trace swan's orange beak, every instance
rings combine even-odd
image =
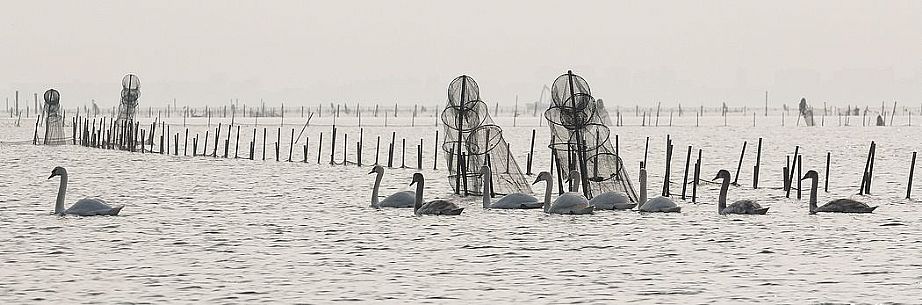
[[[541,180],[539,176],[532,184],[533,185],[539,183]]]
[[[375,170],[373,169],[367,174],[371,174],[375,173]]]
[[[53,173],[46,179],[50,179],[56,176],[56,175],[57,174]]]

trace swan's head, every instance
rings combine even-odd
[[[48,179],[54,178],[52,177],[64,175],[66,174],[66,170],[62,167],[58,166],[53,169],[50,176],[49,175]]]
[[[372,170],[367,174],[375,174],[382,173],[384,172],[384,168],[382,166],[378,165],[377,165],[372,168]]]
[[[809,170],[804,176],[801,180],[813,179],[817,179],[818,177],[818,173],[814,170]]]
[[[567,182],[574,181],[581,181],[581,177],[580,172],[576,170],[573,170],[569,172],[569,173]]]
[[[419,182],[423,182],[423,175],[420,173],[414,173],[412,180],[413,181],[409,184],[411,185],[415,184]]]
[[[481,173],[482,175],[486,175],[491,173],[491,168],[489,166],[485,165],[484,164],[481,168]]]
[[[534,184],[536,184],[542,181],[548,180],[551,179],[551,175],[549,172],[545,171],[539,173],[536,179],[533,183]]]
[[[711,181],[715,181],[719,179],[729,179],[731,175],[730,175],[729,171],[725,170],[726,169],[722,169],[717,173],[716,177]]]

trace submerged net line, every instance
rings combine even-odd
[[[45,113],[45,129],[42,143],[45,145],[62,145],[67,144],[68,135],[65,135],[63,118],[61,114],[60,95],[58,91],[54,89],[49,89],[43,94],[44,102],[43,112]]]
[[[610,140],[610,131],[606,124],[606,120],[609,116],[601,102],[593,99],[588,83],[583,78],[568,71],[556,79],[551,90],[552,103],[545,113],[546,119],[550,122],[549,126],[552,138],[550,145],[557,168],[558,178],[565,177],[569,171],[578,170],[581,175],[581,181],[574,181],[570,183],[580,183],[582,192],[589,198],[605,192],[622,192],[633,202],[638,202],[638,196],[632,185],[631,180],[621,158],[617,154]]]
[[[489,115],[487,105],[480,99],[479,86],[470,76],[459,76],[452,81],[448,88],[448,102],[441,115],[441,119],[445,136],[442,147],[448,167],[450,184],[457,193],[481,195],[483,188],[480,169],[484,164],[490,166],[493,174],[492,192],[496,194],[524,193],[531,194],[531,189],[519,167],[509,151],[509,146],[502,134],[502,130]]]

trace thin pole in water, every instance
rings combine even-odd
[[[790,194],[792,181],[795,177],[793,177],[794,171],[796,166],[798,162],[799,149],[799,145],[795,146],[795,150],[793,160],[794,164],[792,164],[790,168],[787,170],[791,171],[788,174],[788,179],[786,183],[786,187],[785,189],[787,198],[790,198]],[[800,177],[796,177],[798,181],[800,181]]]
[[[323,133],[321,132],[319,137],[318,148],[317,160],[317,164],[321,164],[323,138]]]
[[[911,199],[912,184],[915,165],[916,162],[917,152],[913,152],[912,154],[911,165],[909,173],[909,177],[907,185],[906,199]]]
[[[644,153],[644,160],[643,160],[645,167],[648,163],[647,164],[647,159],[649,144],[649,137],[646,137]]]
[[[439,134],[438,130],[436,130],[435,137],[433,155],[433,170],[437,170],[438,154],[439,154],[438,147]]]
[[[744,158],[745,153],[747,145],[747,141],[744,141],[744,144],[742,148],[739,160],[738,165],[734,179],[735,180],[731,183],[734,185],[738,185],[738,180]]]
[[[801,168],[803,168],[803,156],[797,156],[796,160],[797,164],[797,200],[801,199],[803,195],[803,180],[800,179],[800,177],[803,177],[803,172],[801,172]]]
[[[831,153],[832,152],[827,152],[826,161],[825,173],[824,186],[824,191],[828,193],[829,179],[830,173]]]
[[[292,162],[292,154],[294,142],[294,130],[292,127],[291,131],[290,144],[289,151],[288,162]],[[238,138],[239,136],[239,129],[238,131]]]
[[[686,191],[687,187],[689,170],[690,166],[690,159],[692,151],[692,147],[693,146],[689,145],[687,151],[687,156],[685,166],[683,182],[682,187],[682,191],[681,196],[682,200],[686,200]]]
[[[374,165],[378,165],[379,164],[379,160],[380,142],[380,136],[377,136],[376,141],[376,147],[375,160]]]
[[[528,155],[527,164],[527,168],[526,175],[532,175],[532,167],[533,163],[534,147],[536,134],[536,130],[534,129],[533,128],[532,133],[530,145],[530,150]]]
[[[757,151],[756,162],[753,169],[754,169],[753,182],[753,189],[758,189],[759,176],[760,164],[761,154],[762,142],[762,138],[759,138],[758,142]]]
[[[417,148],[417,168],[421,170],[422,168],[423,153],[422,149],[423,145],[423,140],[421,137],[420,142],[420,143]]]
[[[702,151],[703,150],[699,149],[698,154],[698,158],[695,164],[694,172],[694,176],[692,188],[692,202],[696,204],[697,194],[697,187],[699,183],[701,166],[701,157]]]

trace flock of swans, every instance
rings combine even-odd
[[[483,182],[483,209],[540,209],[549,214],[558,214],[579,215],[592,214],[597,210],[630,210],[636,207],[638,212],[653,213],[676,213],[682,211],[680,207],[669,197],[659,196],[651,199],[647,199],[646,170],[641,168],[639,175],[640,197],[640,205],[631,202],[625,194],[614,192],[603,193],[589,200],[579,191],[579,183],[573,183],[569,191],[560,195],[552,201],[553,181],[551,174],[545,171],[538,174],[533,184],[537,184],[543,181],[546,185],[543,200],[539,200],[534,196],[522,193],[507,194],[494,203],[490,195],[491,191],[492,170],[487,166],[482,166],[481,171]],[[416,184],[416,191],[403,191],[395,193],[379,201],[379,188],[384,175],[384,167],[376,165],[369,174],[377,174],[372,192],[371,207],[376,208],[388,207],[403,208],[414,208],[414,215],[460,215],[464,208],[453,202],[441,199],[423,202],[424,178],[421,173],[414,173],[411,185]],[[817,172],[810,169],[801,180],[813,179],[809,204],[811,214],[823,212],[842,213],[872,213],[876,207],[870,207],[866,204],[850,199],[837,199],[817,208]],[[713,181],[722,180],[717,208],[720,215],[733,214],[765,215],[769,208],[762,208],[755,200],[742,199],[727,205],[727,195],[730,183],[730,173],[726,170],[720,170]],[[570,171],[569,179],[579,179],[580,175],[579,171]]]
[[[647,199],[647,174],[645,169],[641,169],[639,175],[640,197],[640,205],[630,202],[625,194],[614,192],[603,193],[589,200],[579,191],[579,183],[572,183],[570,191],[560,195],[552,201],[553,181],[551,174],[545,171],[538,174],[533,184],[546,183],[543,201],[525,193],[511,193],[492,203],[491,188],[492,172],[489,166],[482,166],[481,171],[483,182],[483,209],[543,209],[544,213],[578,215],[593,214],[595,210],[630,210],[637,206],[637,211],[649,213],[664,212],[680,212],[681,208],[672,199],[663,196]],[[414,173],[411,184],[417,186],[415,191],[408,190],[394,193],[379,201],[379,188],[384,175],[384,168],[377,164],[368,174],[377,174],[371,196],[371,208],[413,208],[416,215],[460,215],[464,209],[457,204],[448,200],[440,199],[424,202],[425,177],[420,173]],[[94,216],[101,215],[116,216],[123,209],[123,205],[111,206],[99,198],[84,198],[65,209],[64,204],[68,181],[68,173],[64,167],[55,167],[48,179],[61,176],[53,214],[62,215]],[[817,206],[818,173],[810,169],[801,180],[812,180],[809,201],[809,210],[811,214],[823,212],[836,213],[871,213],[877,208],[851,199],[835,199],[821,206]],[[768,210],[752,200],[742,199],[727,205],[727,195],[730,183],[730,172],[721,169],[713,180],[722,180],[717,207],[720,215],[734,214],[765,215]],[[569,174],[569,179],[579,179],[580,173],[572,170]]]

